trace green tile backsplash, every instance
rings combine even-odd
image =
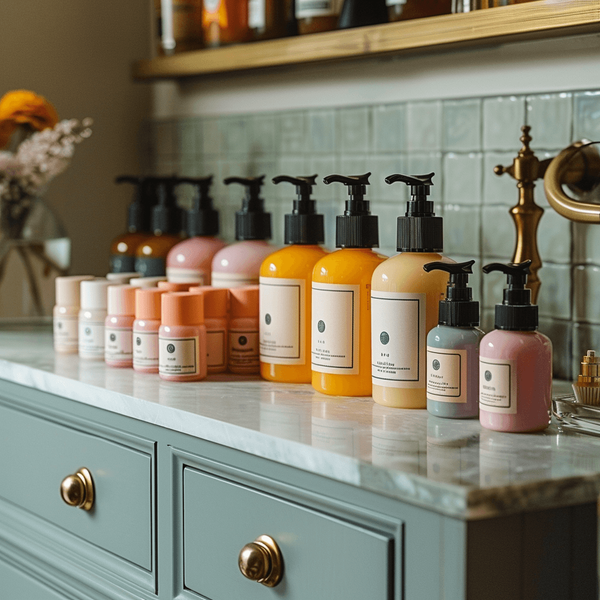
[[[445,253],[457,260],[477,259],[479,267],[491,260],[511,260],[516,233],[508,209],[517,202],[516,182],[508,176],[497,177],[492,170],[496,164],[509,165],[520,146],[520,126],[531,124],[532,146],[540,159],[552,156],[576,138],[600,139],[600,91],[584,91],[577,93],[556,92],[529,96],[508,96],[304,110],[153,121],[142,132],[140,148],[146,170],[159,174],[215,175],[214,198],[222,216],[222,236],[231,242],[234,237],[233,216],[241,201],[240,190],[223,186],[222,179],[231,175],[267,175],[264,196],[268,210],[273,213],[274,243],[283,244],[283,215],[290,210],[293,194],[284,186],[274,186],[269,180],[277,174],[319,174],[372,172],[370,195],[373,213],[379,215],[381,252],[390,255],[395,253],[396,217],[405,209],[406,187],[385,185],[383,178],[393,172],[415,173],[436,172],[433,194],[438,213],[445,218]],[[537,182],[536,201],[546,210],[539,227],[538,240],[544,266],[541,272],[540,329],[551,337],[555,350],[555,375],[565,379],[577,375],[580,358],[588,348],[600,349],[600,226],[573,224],[552,211],[544,197],[542,182]],[[492,274],[483,278],[479,272],[473,278],[473,288],[482,305],[482,324],[487,330],[493,326],[493,307],[502,297],[503,277]],[[344,190],[320,184],[315,190],[321,212],[326,216],[326,245],[334,246],[334,217],[343,210]],[[184,206],[190,202],[189,191],[182,190],[180,201]]]

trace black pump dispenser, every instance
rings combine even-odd
[[[132,183],[135,187],[134,198],[128,206],[127,226],[129,233],[142,232],[150,232],[150,207],[153,202],[149,202],[149,196],[152,197],[152,193],[148,194],[148,188],[150,183],[149,178],[133,176],[120,176],[115,179],[116,184],[127,183]]]
[[[407,209],[404,217],[399,217],[397,223],[397,251],[402,252],[443,252],[443,218],[435,216],[433,201],[426,199],[430,192],[430,188],[433,184],[432,179],[435,174],[433,172],[426,175],[416,176],[408,176],[397,174],[386,177],[386,183],[391,184],[400,181],[405,183],[411,187],[411,197],[407,204]]]
[[[495,305],[495,329],[521,331],[535,331],[538,326],[538,306],[531,304],[531,291],[525,287],[530,266],[532,261],[528,260],[517,264],[511,263],[507,264],[497,263],[488,264],[482,268],[483,272],[487,274],[493,271],[499,271],[507,275],[508,287],[504,289],[502,304]]]
[[[213,200],[209,193],[210,188],[213,182],[213,176],[199,178],[180,178],[177,184],[189,184],[195,188],[195,195],[191,209],[185,211],[186,230],[188,237],[209,236],[216,236],[219,232],[219,212],[213,208]]]
[[[468,285],[468,279],[475,261],[471,260],[463,263],[432,262],[424,265],[423,269],[427,272],[434,270],[444,271],[450,274],[445,299],[439,302],[439,325],[445,325],[453,327],[473,327],[479,325],[479,303],[472,300],[472,290]]]
[[[264,211],[264,200],[260,198],[261,187],[264,183],[265,175],[258,177],[250,177],[246,178],[234,177],[225,178],[224,183],[228,185],[235,183],[245,186],[246,191],[241,210],[236,212],[236,220],[235,224],[236,236],[236,240],[240,241],[249,240],[266,240],[271,238],[271,214]]]
[[[336,248],[371,248],[379,246],[378,229],[378,217],[370,214],[370,202],[364,199],[371,174],[370,172],[363,175],[351,176],[331,175],[324,178],[325,185],[335,182],[342,183],[348,187],[349,198],[346,202],[344,214],[336,217]]]
[[[179,233],[180,227],[180,211],[176,200],[175,189],[180,182],[175,176],[170,177],[161,177],[152,179],[153,186],[157,195],[158,203],[152,208],[151,229],[156,235],[165,234],[175,235]]]
[[[324,243],[324,220],[322,215],[316,213],[316,201],[311,198],[312,188],[316,183],[317,175],[293,177],[282,175],[271,179],[275,185],[286,181],[296,186],[296,193],[298,197],[293,204],[293,213],[285,215],[284,244],[316,245]]]

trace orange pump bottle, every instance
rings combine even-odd
[[[441,255],[443,248],[443,219],[435,216],[433,202],[427,199],[434,173],[422,176],[391,175],[385,179],[388,185],[399,181],[411,186],[411,196],[405,216],[398,218],[398,233],[397,248],[400,253],[379,265],[373,274],[371,298],[372,306],[372,350],[373,400],[382,405],[401,408],[426,408],[426,341],[428,332],[437,326],[439,317],[439,302],[444,299],[447,279],[443,271],[425,272],[422,267],[429,262],[450,260]]]
[[[336,246],[341,249],[326,256],[317,262],[313,270],[312,287],[312,322],[311,333],[312,385],[318,391],[329,395],[362,396],[371,396],[371,303],[370,299],[371,277],[376,267],[387,258],[373,251],[373,247],[378,247],[378,218],[370,214],[369,202],[364,199],[370,173],[364,175],[347,177],[332,175],[325,178],[324,183],[340,182],[348,186],[349,197],[344,214],[336,219]]]
[[[181,219],[180,210],[176,203],[175,188],[178,184],[178,180],[174,177],[156,179],[154,184],[158,186],[158,204],[153,207],[151,225],[154,235],[138,246],[136,250],[135,271],[140,273],[142,277],[166,276],[166,260],[169,250],[181,241],[180,231],[181,227]]]
[[[316,202],[311,199],[311,191],[317,176],[309,177],[298,177],[280,176],[273,179],[273,183],[289,182],[295,185],[298,198],[294,203],[293,213],[285,215],[285,243],[290,245],[265,258],[260,270],[260,356],[262,377],[271,381],[298,383],[310,383],[312,379],[310,347],[311,333],[311,286],[313,269],[316,262],[328,253],[320,246],[324,241],[324,217],[316,213]]]

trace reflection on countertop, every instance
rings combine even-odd
[[[492,432],[481,428],[477,420],[448,420],[428,415],[426,411],[394,409],[377,405],[369,398],[340,398],[321,395],[307,385],[272,384],[254,377],[219,375],[198,383],[173,383],[160,380],[158,376],[137,373],[132,370],[106,367],[103,362],[81,360],[78,356],[54,354],[49,327],[0,331],[0,378],[230,447],[369,490],[375,491],[445,514],[469,519],[585,502],[594,502],[600,491],[600,438],[558,433],[555,425],[538,434],[511,434]]]

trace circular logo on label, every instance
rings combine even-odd
[[[136,340],[136,345],[139,346],[140,346],[142,342],[140,337],[137,337]]]
[[[116,340],[116,335],[113,333],[114,334],[110,334],[110,340],[111,342],[115,342]]]
[[[247,344],[248,341],[246,337],[244,336],[240,336],[238,339],[238,341],[239,345],[243,346]]]
[[[268,325],[270,325],[272,320],[271,316],[268,312],[265,316],[265,323]]]
[[[380,335],[380,341],[383,345],[387,345],[389,342],[389,335],[387,332],[383,331]]]
[[[167,347],[167,352],[172,354],[173,353],[175,352],[175,346],[172,344],[168,344]]]
[[[320,320],[318,322],[318,330],[321,334],[322,333],[325,331],[325,325],[324,321]]]
[[[435,359],[432,363],[432,368],[437,371],[438,370],[439,370],[441,365],[440,364],[439,360]]]
[[[487,381],[489,382],[492,378],[492,373],[488,370],[486,370],[484,375],[486,380]]]
[[[91,328],[87,327],[86,329],[85,327],[85,335],[91,335]]]

